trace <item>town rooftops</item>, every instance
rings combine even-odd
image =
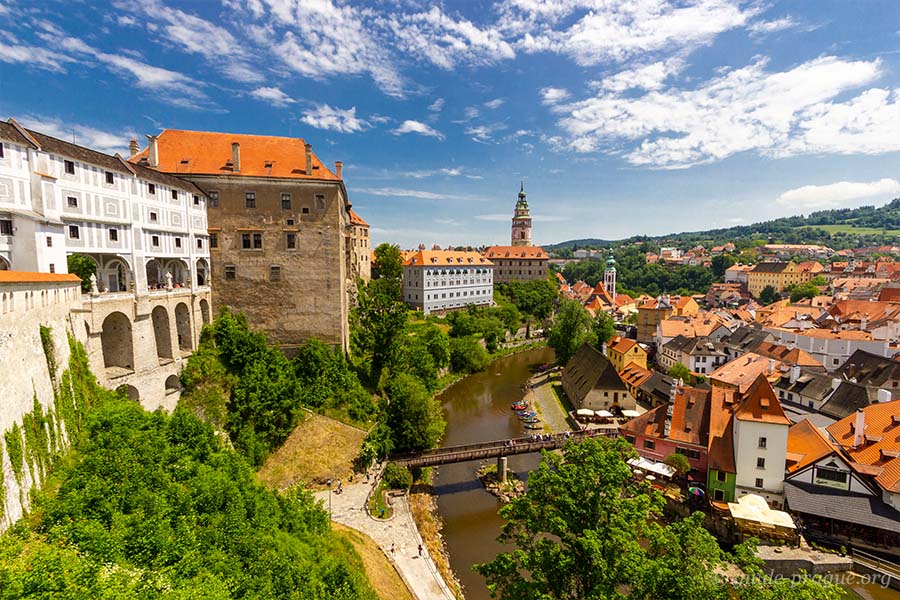
[[[860,384],[879,387],[891,380],[900,380],[900,362],[859,349],[857,348],[835,373],[847,379],[853,378]]]
[[[157,136],[158,170],[173,174],[210,175],[222,175],[248,177],[263,177],[341,181],[323,162],[310,151],[311,167],[307,174],[306,142],[301,138],[165,129]],[[149,147],[128,159],[134,163],[149,162],[150,156]],[[238,143],[239,165],[233,163],[233,143]]]
[[[35,272],[4,270],[0,270],[0,284],[25,283],[76,283],[80,284],[82,280],[77,275],[71,274],[66,274]]]
[[[787,442],[787,470],[793,473],[821,459],[835,451],[835,449],[822,432],[807,418],[789,427]]]
[[[843,380],[828,398],[826,402],[820,407],[819,412],[835,419],[842,419],[855,413],[858,409],[863,408],[869,405],[869,398],[868,391],[864,385]]]
[[[708,444],[709,424],[710,390],[693,387],[679,386],[676,390],[670,425],[669,438],[676,441],[705,446]]]
[[[872,495],[847,491],[794,480],[784,482],[785,497],[791,511],[809,514],[884,530],[890,532],[896,532],[900,513]]]
[[[750,271],[754,273],[770,273],[777,274],[782,272],[792,263],[778,262],[760,262]]]
[[[635,339],[625,338],[617,336],[611,340],[607,346],[607,348],[620,354],[624,354],[631,350],[634,346],[638,345]]]
[[[634,362],[629,362],[619,373],[619,375],[628,386],[639,387],[651,377],[654,372],[641,366]]]
[[[823,367],[822,363],[817,360],[810,354],[802,349],[796,348],[791,349],[783,345],[770,342],[764,342],[757,346],[754,352],[763,356],[775,359],[787,365],[798,365],[802,367]]]
[[[491,246],[486,249],[484,253],[488,259],[518,259],[541,260],[548,260],[550,256],[539,246]]]
[[[626,390],[624,383],[606,356],[589,344],[585,343],[577,351],[563,371],[562,381],[565,389],[571,400],[580,404],[590,391],[596,388]]]
[[[717,381],[736,387],[741,392],[747,391],[760,375],[776,378],[781,378],[781,373],[779,369],[780,363],[776,360],[751,352],[749,352],[721,366],[709,375],[710,380]]]
[[[854,446],[856,414],[852,414],[829,426],[827,430],[834,440],[854,462],[866,465],[883,466],[900,456],[900,400],[872,404],[862,409],[864,417],[864,430],[860,446]]]
[[[439,267],[492,267],[493,263],[477,252],[471,251],[427,250],[418,250],[407,256],[404,261],[404,266]]]
[[[790,425],[791,421],[786,416],[775,394],[774,390],[764,374],[759,374],[743,396],[739,406],[735,412],[735,418],[742,421],[751,421],[774,424]]]

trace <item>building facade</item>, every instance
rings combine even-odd
[[[522,182],[512,221],[511,246],[531,246],[532,242],[532,222],[526,197],[524,190],[524,182]]]
[[[778,293],[790,286],[808,281],[813,275],[807,270],[802,269],[794,262],[763,262],[758,264],[747,273],[747,290],[754,298],[758,298],[764,288],[771,285]]]
[[[542,279],[546,279],[548,272],[547,268],[549,257],[545,251],[539,246],[493,246],[485,249],[484,256],[494,264],[494,279],[496,283],[509,283],[515,281],[528,281]]]
[[[462,308],[472,305],[483,305],[490,306],[493,302],[493,294],[494,266],[492,262],[477,252],[459,251],[420,250],[406,257],[403,267],[402,285],[404,301],[410,306],[427,314]]]
[[[209,228],[213,275],[216,279],[214,302],[245,312],[251,325],[263,331],[288,351],[313,337],[348,351],[349,347],[348,313],[355,296],[359,261],[353,251],[353,230],[347,193],[343,183],[341,162],[332,171],[323,164],[304,140],[295,138],[173,130],[165,130],[158,136],[148,136],[149,146],[130,158],[131,162],[161,172],[172,173],[197,185],[209,195]]]
[[[351,235],[350,236],[350,245],[356,272],[358,276],[365,281],[371,280],[371,248],[368,223],[354,211],[349,209]]]

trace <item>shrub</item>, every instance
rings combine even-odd
[[[386,486],[392,489],[408,489],[412,483],[412,476],[409,470],[405,467],[401,467],[394,464],[388,464],[385,468],[383,473],[382,480]]]

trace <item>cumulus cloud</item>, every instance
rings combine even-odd
[[[782,18],[766,21],[757,21],[750,24],[747,28],[748,32],[752,35],[760,36],[780,31],[797,27],[798,25],[790,15]]]
[[[465,130],[466,135],[469,135],[473,141],[484,143],[493,142],[494,134],[506,128],[506,125],[502,123],[494,123],[492,124],[487,124],[467,127]]]
[[[336,108],[326,104],[319,104],[314,108],[305,112],[301,121],[315,128],[335,131],[343,133],[350,133],[362,131],[368,128],[370,124],[356,115],[356,106],[345,109]]]
[[[490,109],[497,109],[505,103],[505,99],[501,98],[497,98],[484,103],[484,106]]]
[[[444,140],[444,135],[427,124],[414,120],[405,120],[398,127],[391,131],[394,135],[401,135],[409,133],[414,133],[425,136]]]
[[[869,182],[854,182],[842,181],[825,185],[808,185],[788,190],[782,193],[775,201],[780,205],[801,211],[811,211],[854,206],[862,200],[879,198],[885,201],[897,196],[900,191],[900,182],[890,178],[885,178]]]
[[[568,90],[562,88],[546,87],[540,90],[540,94],[542,102],[547,105],[553,105],[567,100],[570,96]]]
[[[133,129],[127,129],[117,132],[112,132],[81,124],[73,123],[58,118],[39,115],[26,115],[18,119],[24,127],[67,141],[74,141],[79,145],[110,154],[118,152],[127,157],[129,140],[137,135]]]
[[[438,98],[428,106],[428,111],[437,113],[442,111],[445,105],[445,101],[444,98]]]
[[[273,105],[279,107],[283,107],[296,101],[293,99],[277,87],[260,87],[250,92],[251,96],[259,100],[268,102]]]

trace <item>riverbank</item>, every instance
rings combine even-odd
[[[502,348],[496,352],[490,355],[490,362],[485,371],[490,371],[491,365],[499,359],[547,346],[546,338],[541,338],[536,340],[523,343],[517,343],[513,342],[510,346]],[[439,384],[438,389],[434,394],[434,398],[438,397],[455,384],[477,373],[455,373],[451,372],[439,379]]]

